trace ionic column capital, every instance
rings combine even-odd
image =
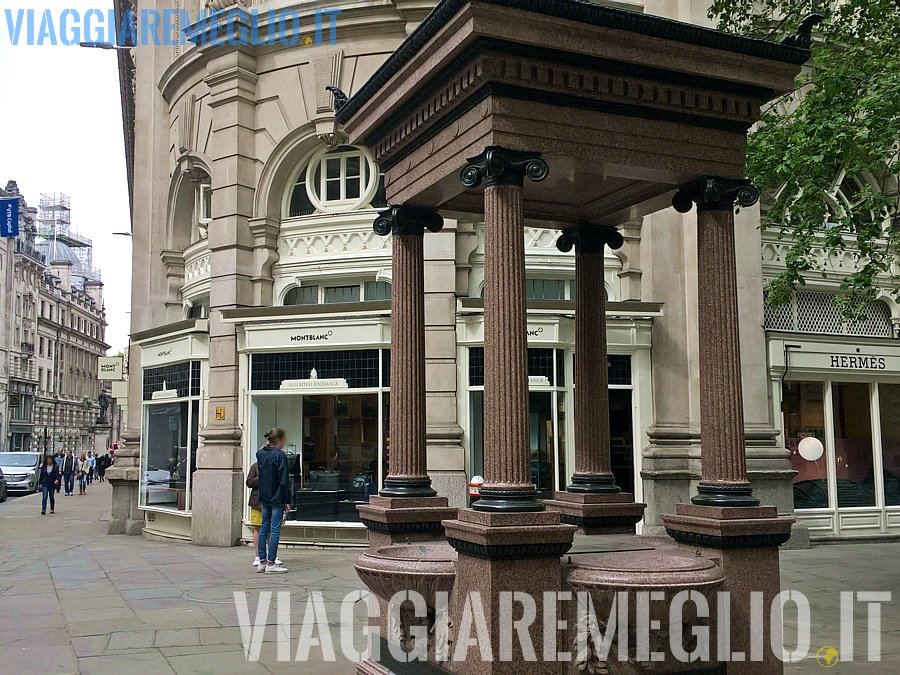
[[[412,235],[417,236],[423,236],[425,228],[433,232],[439,232],[443,226],[443,219],[437,211],[429,208],[404,205],[391,205],[385,210],[379,212],[373,224],[373,231],[382,237],[392,233],[396,236]]]
[[[673,198],[672,205],[679,213],[687,213],[695,203],[698,211],[721,210],[729,211],[733,209],[736,201],[741,207],[748,207],[756,204],[759,199],[759,192],[748,179],[739,179],[714,176],[705,176],[682,186]]]
[[[522,186],[526,176],[536,183],[546,179],[550,169],[539,153],[509,149],[499,146],[488,146],[477,157],[467,158],[467,163],[460,173],[460,181],[467,188],[477,187],[483,182],[486,187],[497,185],[509,185]]]
[[[615,226],[592,225],[583,223],[562,231],[556,243],[557,249],[565,254],[574,248],[579,252],[589,253],[602,251],[605,245],[614,250],[620,248],[624,243],[624,238]]]

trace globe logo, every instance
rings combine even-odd
[[[831,667],[837,664],[839,660],[839,655],[837,650],[830,646],[826,646],[819,649],[816,656],[817,662],[823,667]]]

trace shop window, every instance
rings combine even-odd
[[[881,446],[884,481],[884,506],[900,506],[900,385],[879,383],[878,388],[881,434]]]
[[[292,288],[285,294],[283,304],[285,306],[308,305],[313,305],[318,304],[319,289],[318,286],[303,286]]]
[[[153,400],[155,394],[165,391],[177,391],[177,396],[172,395],[173,398],[182,398],[190,396],[200,396],[200,361],[195,361],[154,368],[145,369],[143,373],[143,401]]]
[[[144,507],[160,508],[184,512],[190,509],[190,479],[196,468],[196,455],[199,433],[199,399],[145,405],[143,440],[141,462],[140,505]]]
[[[835,475],[839,507],[875,506],[875,488],[873,464],[873,445],[870,406],[870,392],[868,383],[832,383],[832,402],[834,413]]]
[[[283,380],[309,379],[313,369],[319,379],[338,378],[346,379],[350,388],[372,388],[389,386],[386,371],[380,383],[379,352],[389,355],[389,350],[370,349],[364,350],[320,351],[265,354],[256,354],[252,355],[251,386],[252,390],[279,390]]]
[[[792,468],[797,472],[793,479],[793,495],[795,508],[828,508],[828,483],[826,458],[824,452],[825,432],[824,384],[820,382],[786,382],[783,387],[783,409],[785,441],[786,447],[789,451]],[[818,443],[806,441],[803,446],[803,453],[800,452],[800,443],[805,439],[815,439]]]
[[[526,279],[526,298],[530,300],[562,300],[566,299],[566,289],[567,281],[560,279]]]
[[[324,292],[323,300],[325,304],[348,303],[359,302],[360,298],[360,285],[345,285],[347,286],[325,287]]]
[[[391,285],[389,282],[381,281],[369,281],[364,283],[364,297],[366,301],[391,300]]]

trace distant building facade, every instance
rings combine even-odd
[[[0,294],[4,307],[4,371],[6,375],[4,411],[3,449],[13,451],[36,450],[52,452],[58,449],[86,452],[94,449],[94,430],[99,412],[98,397],[102,388],[97,376],[97,359],[106,354],[105,334],[106,324],[102,283],[97,272],[89,263],[92,259],[89,253],[76,253],[70,245],[73,235],[68,225],[68,214],[54,214],[54,208],[68,210],[68,199],[61,195],[42,195],[41,210],[27,206],[11,180],[2,195],[20,197],[20,232],[17,239],[4,242],[7,251],[0,250],[4,263],[4,285]],[[90,246],[89,240],[81,238],[83,245]]]

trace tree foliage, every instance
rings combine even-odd
[[[816,11],[826,18],[816,29],[811,60],[798,79],[795,91],[773,102],[748,140],[747,174],[765,193],[762,227],[775,229],[791,246],[785,261],[786,269],[768,284],[768,302],[785,303],[795,288],[812,276],[829,270],[829,256],[851,252],[857,264],[843,276],[838,302],[850,316],[883,288],[900,298],[900,269],[896,252],[900,241],[897,181],[900,169],[900,0],[713,0],[710,12],[722,29],[768,39],[779,39],[794,33],[803,16]]]

